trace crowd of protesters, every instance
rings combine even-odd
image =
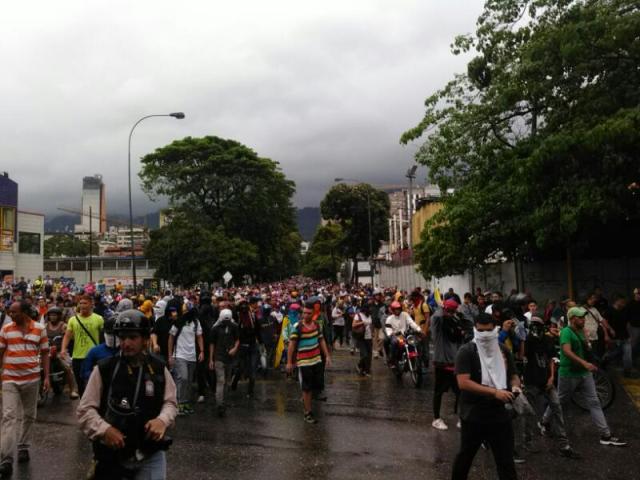
[[[555,436],[561,456],[580,459],[567,438],[563,411],[572,395],[582,395],[604,445],[622,446],[626,443],[612,435],[596,394],[591,371],[621,362],[624,375],[635,376],[640,338],[640,292],[637,288],[630,299],[618,294],[607,300],[597,288],[580,303],[568,298],[539,304],[529,294],[474,291],[461,296],[451,288],[447,292],[343,285],[297,278],[275,284],[222,288],[171,289],[155,294],[128,294],[122,285],[100,293],[94,285],[78,286],[73,281],[47,278],[0,284],[0,350],[3,362],[3,408],[0,474],[11,473],[15,447],[19,463],[29,461],[29,436],[36,413],[37,396],[49,387],[49,350],[56,340],[66,378],[67,394],[74,400],[82,396],[88,383],[92,384],[88,397],[97,393],[94,368],[123,353],[123,341],[141,334],[141,346],[132,346],[131,358],[154,358],[155,369],[167,367],[167,380],[160,384],[170,395],[156,406],[164,428],[150,427],[157,437],[173,422],[170,404],[178,416],[195,414],[194,403],[204,403],[210,396],[220,417],[227,413],[229,392],[240,389],[249,398],[254,396],[257,375],[296,374],[302,391],[304,422],[316,424],[312,400],[326,400],[325,378],[335,352],[358,355],[353,364],[359,376],[370,377],[374,361],[393,365],[395,336],[413,329],[421,343],[426,365],[432,367],[434,430],[449,429],[442,411],[442,398],[448,391],[453,395],[456,426],[461,430],[461,449],[454,463],[454,478],[466,478],[477,449],[484,444],[493,450],[500,478],[516,478],[515,464],[525,461],[526,453],[535,450],[536,433]],[[112,433],[90,430],[100,421],[81,423],[90,439],[117,447],[123,439]],[[140,377],[136,388],[153,392],[154,384],[149,378],[140,385]],[[82,414],[86,417],[93,407],[83,398]],[[147,461],[144,457],[132,466],[133,471]],[[159,469],[158,456],[147,462]],[[94,410],[102,412],[101,401],[99,396]],[[22,426],[15,412],[23,409]],[[29,357],[15,351],[28,349]]]

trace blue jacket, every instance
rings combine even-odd
[[[93,347],[88,353],[83,362],[81,375],[83,380],[87,382],[95,365],[101,360],[105,358],[109,358],[113,356],[118,352],[119,348],[109,347],[103,343]]]

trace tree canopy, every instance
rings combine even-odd
[[[388,239],[388,217],[390,206],[388,195],[384,192],[375,188],[369,184],[363,183],[355,185],[350,185],[342,183],[332,187],[321,202],[321,214],[324,219],[336,222],[340,225],[342,230],[341,253],[345,258],[349,258],[355,261],[359,256],[368,258],[370,253],[370,247],[374,256],[380,248],[380,242]],[[371,220],[371,239],[369,229],[369,207]]]
[[[61,234],[59,235],[54,235],[44,241],[44,257],[46,258],[63,256],[64,257],[81,257],[89,255],[89,245],[88,241],[84,241],[70,234]],[[98,255],[99,250],[97,245],[94,240],[92,251],[94,255]]]
[[[598,231],[621,229],[638,219],[638,204],[627,187],[640,178],[640,4],[630,0],[488,0],[477,22],[476,34],[458,37],[452,46],[453,54],[476,54],[463,73],[425,100],[426,112],[421,122],[401,137],[403,143],[425,137],[415,159],[428,167],[430,178],[442,188],[444,208],[428,222],[416,251],[423,274],[438,276],[457,273],[482,264],[489,258],[532,258],[571,249],[577,252],[585,251]]]
[[[195,274],[185,271],[193,267],[192,260],[209,262],[200,272],[202,281],[215,281],[228,269],[237,279],[248,273],[256,279],[265,280],[284,277],[297,272],[300,240],[295,221],[295,211],[291,201],[296,185],[286,178],[275,161],[260,157],[251,149],[235,141],[212,136],[201,138],[188,137],[174,142],[142,158],[141,178],[143,187],[150,197],[167,196],[173,211],[171,225],[153,235],[147,253],[156,260],[168,262],[160,246],[174,245],[173,252],[179,252],[181,258],[173,259],[173,268],[168,269],[169,265],[161,266],[159,271],[174,283],[190,286]],[[219,261],[226,261],[226,267],[217,265]],[[189,233],[177,232],[178,228]]]
[[[337,281],[337,275],[343,260],[342,245],[344,238],[341,226],[336,223],[327,223],[329,224],[319,226],[315,234],[309,250],[305,256],[303,266],[303,275],[316,279],[328,279],[333,281]]]

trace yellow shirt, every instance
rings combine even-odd
[[[104,325],[104,318],[93,312],[89,317],[83,317],[78,314],[71,317],[68,322],[67,329],[71,329],[73,333],[74,345],[72,355],[72,359],[84,359],[92,347],[100,343],[100,333],[103,329]],[[78,320],[83,324],[87,331],[79,324]]]

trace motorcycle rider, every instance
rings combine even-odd
[[[82,431],[93,441],[96,480],[110,480],[150,478],[166,479],[166,460],[165,453],[171,441],[165,437],[166,429],[173,424],[177,413],[176,386],[163,361],[148,353],[150,322],[139,310],[127,310],[119,314],[114,326],[114,333],[120,338],[121,349],[118,355],[102,360],[92,372],[84,394],[77,410],[77,415]]]
[[[62,321],[63,317],[63,310],[58,307],[51,307],[45,315],[45,325],[50,347],[50,355],[54,354],[54,346],[57,351],[59,363],[65,371],[65,377],[69,389],[71,401],[79,398],[71,366],[63,357],[59,355],[62,341],[66,330],[66,324]],[[53,365],[51,369],[53,370]]]
[[[419,334],[421,332],[420,328],[411,317],[408,313],[403,311],[400,301],[395,301],[390,304],[390,309],[392,313],[385,321],[385,350],[388,355],[388,364],[395,369],[398,355],[397,347],[399,335],[404,335],[407,330],[410,329]]]

